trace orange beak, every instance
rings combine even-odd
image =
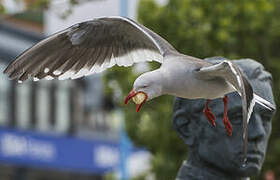
[[[136,111],[136,112],[140,112],[139,111],[142,106],[146,101],[148,97],[148,95],[144,92],[140,91],[135,93],[134,89],[133,91],[132,89],[129,94],[127,96],[124,103],[127,104],[129,101],[131,99],[136,96],[137,96],[137,94],[141,93],[145,95],[144,101],[143,99],[142,102],[138,103],[136,103],[137,102],[133,99],[135,103],[137,104]]]

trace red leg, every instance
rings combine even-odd
[[[216,124],[215,122],[216,118],[212,112],[211,111],[209,107],[210,99],[208,99],[203,110],[204,113],[208,120],[212,125],[213,126],[214,126],[215,128]]]
[[[224,103],[224,113],[223,122],[225,127],[227,131],[228,136],[231,136],[232,134],[232,126],[228,118],[227,113],[228,97],[226,94],[223,99]]]

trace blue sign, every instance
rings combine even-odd
[[[85,140],[73,138],[50,136],[40,134],[32,132],[12,130],[4,128],[0,128],[0,163],[5,163],[43,168],[49,168],[69,170],[79,172],[86,172],[100,174],[110,171],[119,166],[120,152],[120,148],[119,143],[96,140]]]

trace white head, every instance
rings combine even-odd
[[[136,111],[138,112],[143,104],[147,101],[159,96],[162,95],[162,78],[163,78],[160,72],[161,71],[156,70],[154,71],[148,72],[143,74],[136,79],[134,83],[133,88],[126,98],[125,100],[125,104],[127,104],[130,99],[134,99],[133,100],[137,105]]]

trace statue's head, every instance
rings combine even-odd
[[[256,105],[250,119],[248,127],[248,148],[247,165],[245,168],[241,168],[242,150],[243,143],[242,138],[242,108],[240,96],[235,92],[228,95],[229,99],[228,110],[228,116],[233,128],[232,137],[228,136],[222,121],[224,106],[222,99],[218,99],[212,100],[209,107],[216,116],[216,127],[213,127],[206,118],[203,113],[203,109],[206,101],[202,99],[196,100],[191,100],[180,98],[176,98],[174,108],[174,126],[177,131],[189,148],[191,156],[196,156],[198,161],[203,164],[217,168],[224,172],[240,176],[249,176],[256,175],[261,169],[265,157],[268,141],[271,131],[271,122],[274,112],[268,110],[257,104]],[[234,61],[241,69],[247,77],[251,84],[255,93],[272,103],[275,104],[272,91],[271,82],[272,77],[263,67],[259,62],[247,59],[243,60]],[[222,61],[222,58],[211,58],[206,60],[213,63]]]

